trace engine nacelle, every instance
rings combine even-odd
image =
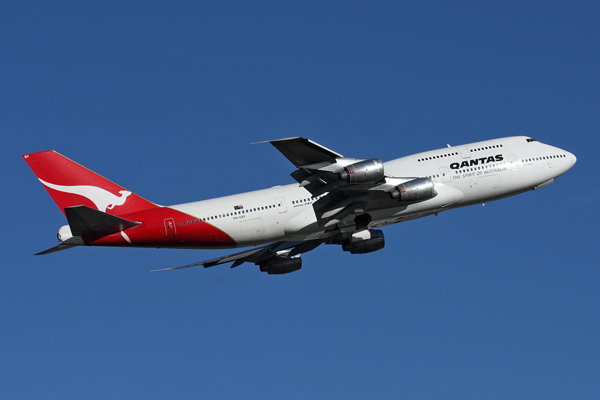
[[[432,178],[419,178],[403,183],[394,188],[390,195],[393,199],[397,199],[402,203],[411,203],[418,202],[430,199],[438,195],[434,188],[434,184]]]
[[[385,244],[384,236],[382,230],[362,230],[364,231],[355,232],[352,236],[350,240],[342,244],[343,251],[347,251],[353,254],[363,254],[373,252],[384,248]]]
[[[271,257],[265,261],[260,264],[260,271],[265,272],[269,274],[284,274],[293,272],[301,269],[302,263],[301,257]]]
[[[384,176],[384,165],[380,159],[370,159],[346,166],[340,174],[340,178],[350,183],[364,183],[376,181],[382,179]]]

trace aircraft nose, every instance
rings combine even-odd
[[[567,153],[569,154],[569,158],[571,162],[571,167],[576,163],[577,159],[575,155],[571,153]]]

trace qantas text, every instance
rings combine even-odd
[[[498,155],[468,160],[461,163],[452,163],[450,166],[451,169],[457,169],[480,165],[490,163],[503,161],[503,154],[498,154]]]

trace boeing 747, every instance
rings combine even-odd
[[[160,206],[137,195],[51,150],[28,154],[23,157],[65,216],[69,223],[58,230],[59,245],[37,254],[46,254],[78,246],[104,246],[193,249],[226,249],[255,246],[241,252],[191,264],[162,270],[232,263],[232,268],[247,262],[258,265],[261,271],[271,274],[283,274],[299,270],[302,264],[301,255],[324,243],[341,245],[342,250],[356,255],[381,250],[385,243],[381,227],[427,216],[451,209],[493,201],[547,186],[571,168],[576,162],[576,157],[567,151],[537,141],[529,137],[517,136],[490,140],[424,152],[384,162],[378,159],[348,158],[306,138],[296,137],[268,141],[297,168],[290,175],[298,183],[207,200],[170,206]]]

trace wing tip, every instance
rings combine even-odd
[[[275,142],[289,141],[300,140],[308,140],[308,139],[301,137],[290,137],[286,138],[283,138],[271,140],[267,140],[249,143],[252,144],[258,144],[269,143],[273,144]]]

